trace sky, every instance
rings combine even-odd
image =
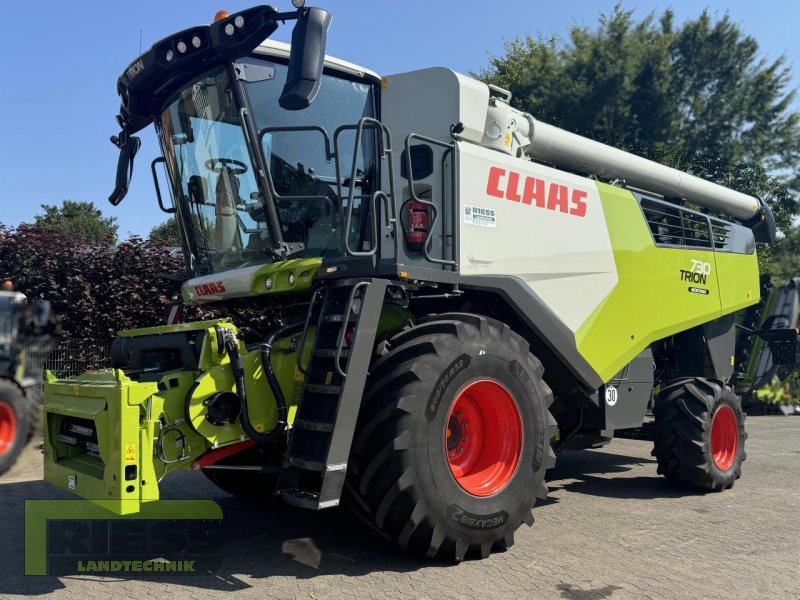
[[[117,217],[121,238],[131,234],[146,236],[152,227],[166,220],[156,203],[149,163],[160,153],[151,127],[141,133],[142,142],[129,194],[119,207],[112,207],[106,200],[112,190],[118,152],[108,138],[119,131],[115,119],[120,104],[115,90],[117,77],[137,55],[165,36],[194,25],[211,22],[217,10],[224,9],[232,13],[255,4],[255,0],[135,0],[135,10],[124,9],[125,4],[110,0],[53,1],[28,4],[0,0],[0,161],[0,223],[11,225],[33,221],[42,204],[60,204],[63,199],[92,202],[107,216]],[[528,34],[566,37],[571,25],[594,26],[601,11],[609,14],[618,0],[561,0],[553,3],[534,0],[427,0],[317,0],[308,3],[328,9],[334,16],[328,37],[327,53],[369,68],[383,75],[440,65],[465,73],[487,66],[490,56],[501,54],[504,41]],[[784,54],[795,72],[793,88],[800,88],[800,50],[795,33],[800,19],[800,2],[781,0],[733,0],[705,3],[694,0],[648,1],[622,0],[620,4],[640,17],[672,7],[678,22],[698,16],[705,6],[719,17],[727,13],[758,41],[764,57],[772,60]],[[289,42],[291,24],[275,33],[272,38]],[[290,0],[272,1],[281,10],[291,10]]]

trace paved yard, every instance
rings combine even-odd
[[[550,477],[551,497],[534,511],[538,522],[517,532],[517,543],[509,551],[455,565],[428,562],[403,554],[363,528],[346,510],[311,513],[280,505],[270,512],[218,492],[202,475],[180,474],[165,481],[165,498],[207,497],[218,501],[224,512],[228,536],[223,569],[217,577],[108,578],[92,577],[23,577],[22,572],[23,498],[69,498],[39,480],[40,458],[36,447],[29,448],[21,464],[0,481],[0,597],[24,595],[87,599],[98,598],[205,598],[225,596],[231,598],[456,598],[563,598],[575,600],[641,598],[697,598],[756,599],[800,598],[800,417],[757,417],[748,419],[748,457],[742,478],[732,490],[721,494],[685,495],[669,490],[656,472],[648,441],[616,440],[601,450],[563,453]]]

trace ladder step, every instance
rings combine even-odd
[[[314,351],[314,355],[323,358],[335,358],[336,354],[336,349],[319,348]],[[349,357],[350,353],[350,348],[343,348],[340,354],[341,357],[345,358]]]
[[[322,321],[324,323],[343,323],[346,317],[342,314],[330,314],[328,315],[324,315]],[[355,322],[357,315],[351,314],[349,319],[346,319],[350,322]]]
[[[306,383],[305,390],[313,393],[324,394],[339,396],[342,390],[342,386]]]
[[[312,304],[307,315],[307,324],[313,318],[317,326],[313,342],[314,347],[292,429],[277,486],[279,493],[288,504],[314,510],[337,506],[344,486],[355,423],[362,397],[372,343],[376,335],[388,281],[381,279],[355,279],[328,284],[321,307]],[[350,346],[338,350],[339,342],[346,331]],[[346,366],[354,373],[352,378],[338,371]],[[352,314],[356,296],[360,302],[358,314]],[[355,365],[354,356],[365,357]],[[339,365],[334,364],[340,358]]]
[[[302,508],[315,510],[320,509],[338,506],[340,501],[337,499],[326,501],[320,501],[320,493],[294,488],[283,490],[280,492],[281,496],[288,504]]]
[[[294,427],[298,427],[306,430],[320,432],[329,432],[333,431],[333,424],[328,422],[305,419],[301,419],[295,418],[293,425]]]
[[[286,464],[308,470],[322,472],[326,471],[324,462],[320,461],[293,456],[286,456]]]

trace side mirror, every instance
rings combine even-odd
[[[116,174],[115,187],[109,198],[109,202],[115,206],[119,204],[127,194],[133,170],[134,158],[138,151],[141,145],[140,137],[131,136],[125,144],[121,146],[119,156]]]
[[[777,238],[777,229],[774,214],[771,207],[761,200],[761,211],[751,221],[747,223],[752,231],[756,242],[766,243],[771,244],[775,242]]]
[[[331,21],[331,15],[327,11],[317,8],[308,8],[298,20],[293,30],[289,63],[286,82],[279,100],[279,105],[286,110],[300,110],[308,107],[315,98],[319,89],[325,53],[327,30]]]

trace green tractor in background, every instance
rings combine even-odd
[[[4,289],[0,294],[0,476],[12,467],[21,451],[38,427],[41,402],[41,378],[43,363],[52,346],[52,333],[49,302],[40,301],[29,304],[24,294]]]

